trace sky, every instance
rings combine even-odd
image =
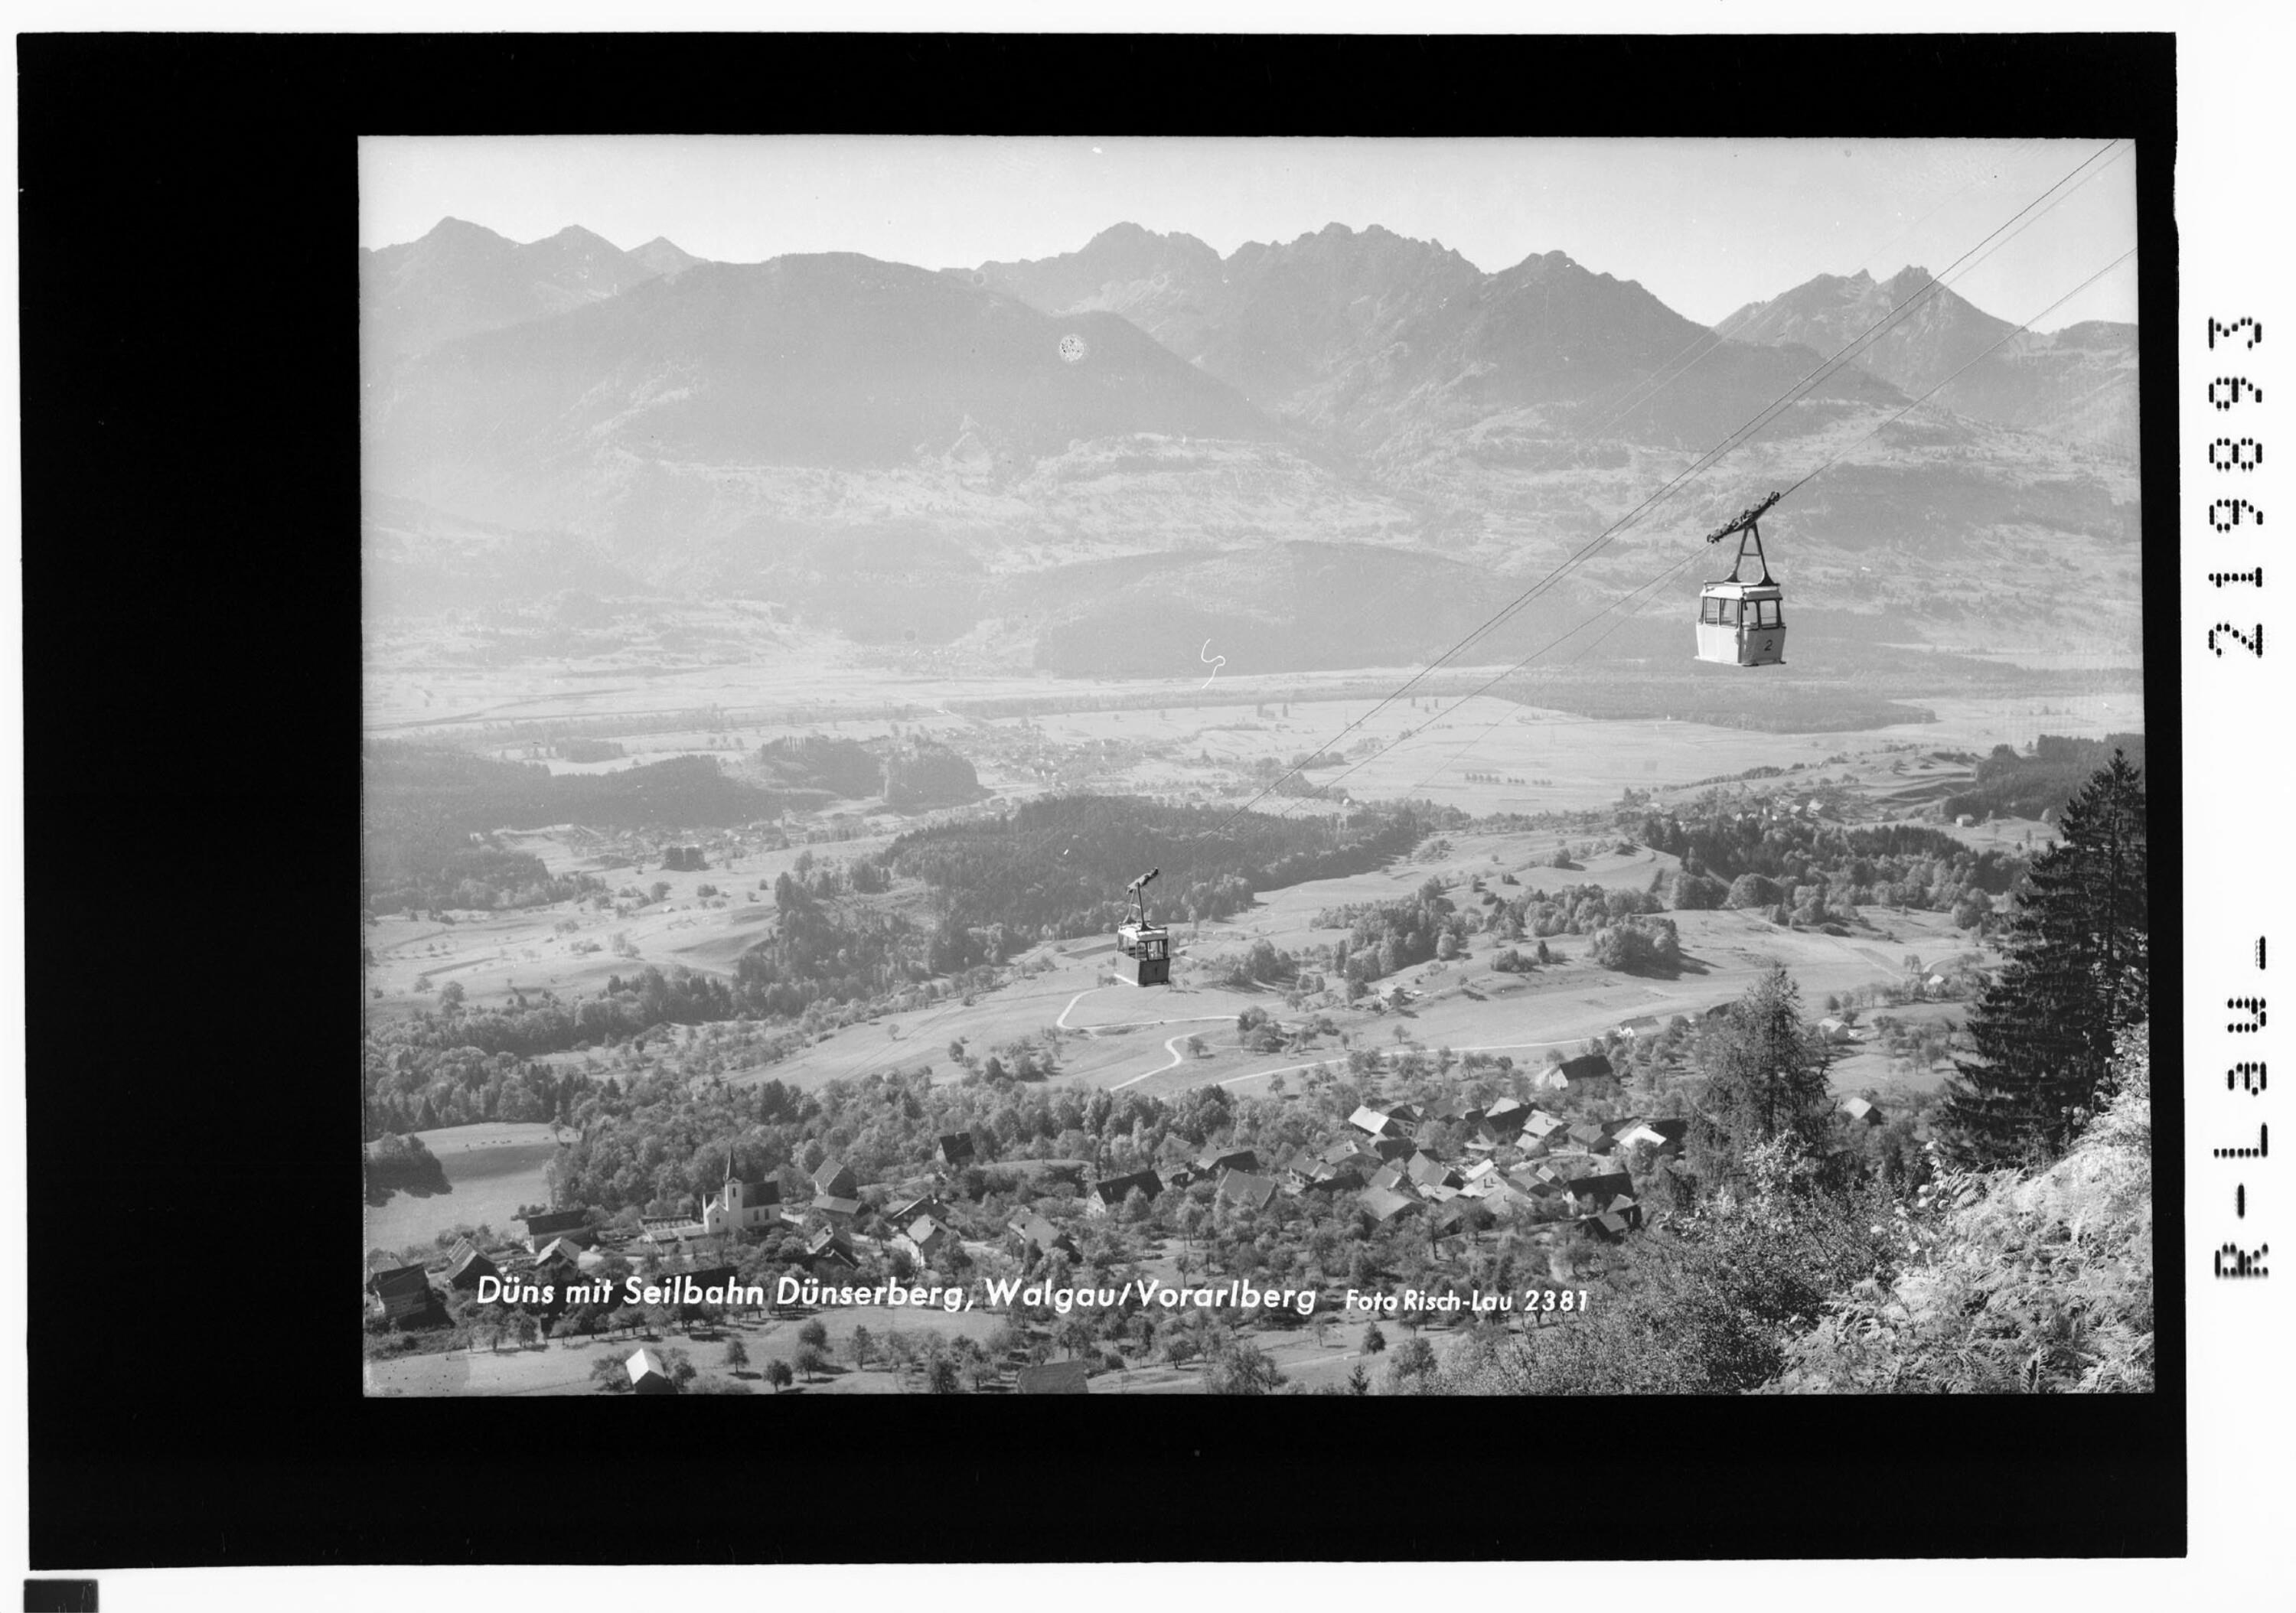
[[[1488,273],[1557,249],[1593,270],[1638,282],[1680,314],[1706,324],[1822,274],[1889,275],[1911,263],[1939,274],[1974,247],[1984,256],[1950,278],[1956,291],[1995,315],[2049,331],[2091,317],[2135,322],[2138,266],[2132,258],[2053,309],[2050,305],[2136,244],[2133,148],[2100,140],[1451,140],[908,136],[372,137],[360,142],[361,245],[375,248],[414,240],[450,216],[526,242],[577,224],[626,249],[663,235],[700,258],[749,263],[787,253],[844,250],[935,268],[1060,255],[1119,221],[1195,235],[1226,255],[1247,241],[1288,241],[1335,222],[1440,242]],[[2058,201],[2012,219],[2070,174]]]

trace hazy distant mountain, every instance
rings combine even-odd
[[[408,361],[369,403],[368,484],[486,520],[613,531],[631,544],[697,544],[765,514],[818,526],[824,495],[840,511],[827,524],[895,523],[918,509],[975,525],[1029,525],[1013,489],[1041,508],[1071,505],[1131,478],[1136,524],[1155,524],[1149,507],[1177,486],[1212,500],[1240,474],[1280,509],[1287,480],[1332,480],[1285,443],[1286,433],[1234,391],[1111,313],[1050,318],[1010,298],[947,275],[851,254],[823,254],[747,265],[706,264],[638,283],[592,305],[444,343]]]
[[[1727,346],[1708,352],[1646,406],[1635,383],[1667,365],[1708,334],[1633,282],[1587,271],[1559,251],[1533,257],[1501,273],[1487,275],[1454,251],[1373,226],[1359,233],[1336,224],[1285,243],[1246,243],[1224,261],[1193,236],[1158,236],[1128,223],[1103,232],[1080,251],[1049,259],[981,266],[977,277],[1054,315],[1095,307],[1120,312],[1173,349],[1266,408],[1367,453],[1529,405],[1562,405],[1546,423],[1559,431],[1688,439],[1718,435],[1805,373],[1771,352]],[[1890,390],[1849,375],[1820,390],[1819,397],[1889,397]]]
[[[1040,312],[1059,315],[1093,310],[1119,314],[1158,339],[1164,346],[1192,362],[1201,362],[1204,346],[1225,312],[1219,255],[1205,242],[1185,233],[1158,234],[1125,222],[1100,233],[1080,250],[1047,259],[984,263],[977,269],[950,271],[979,285],[1010,295]]]
[[[2092,322],[2052,333],[2017,333],[2015,325],[1980,310],[1917,266],[1909,266],[1880,283],[1863,272],[1849,277],[1821,275],[1768,301],[1746,305],[1713,327],[1718,333],[1742,342],[1800,343],[1830,356],[1855,341],[1854,362],[1915,397],[1948,381],[1935,400],[1965,416],[2013,428],[2066,436],[2111,447],[2133,450],[2136,440],[2137,329],[2133,325]],[[1887,327],[1868,340],[1860,338],[1884,321]]]
[[[1118,225],[1070,255],[936,272],[837,252],[745,265],[697,263],[664,241],[624,254],[579,230],[526,247],[450,222],[415,244],[362,257],[373,323],[404,356],[370,363],[364,424],[367,487],[428,511],[370,522],[370,573],[411,602],[451,598],[457,567],[472,570],[472,597],[512,599],[542,589],[548,563],[660,592],[764,598],[857,642],[972,643],[1062,672],[1160,666],[1215,635],[1233,665],[1345,666],[1412,660],[1568,556],[1573,575],[1493,649],[1521,655],[1587,601],[1618,599],[1689,556],[1706,527],[1826,465],[1765,531],[1801,608],[1891,612],[1893,634],[1917,638],[1921,622],[2045,624],[2065,609],[2063,539],[2079,533],[2090,579],[2133,590],[2137,556],[2135,463],[2025,433],[2057,431],[2100,443],[2134,420],[2135,332],[2103,324],[2001,343],[1928,411],[1891,423],[1909,395],[1981,354],[2010,327],[1948,293],[1705,470],[1695,466],[1923,278],[1820,280],[1734,315],[1721,340],[1642,288],[1549,251],[1489,275],[1437,243],[1339,226],[1220,256],[1195,238]],[[488,528],[571,536],[504,543]]]
[[[700,261],[661,237],[627,253],[584,228],[570,226],[544,240],[521,245],[480,225],[447,217],[416,242],[360,253],[362,337],[368,353],[398,358],[446,340],[554,314],[610,297],[644,280],[677,274]]]

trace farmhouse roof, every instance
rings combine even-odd
[[[1524,1133],[1537,1138],[1544,1138],[1555,1130],[1562,1128],[1565,1123],[1556,1117],[1542,1110],[1533,1109],[1522,1127]]]
[[[1578,1081],[1609,1077],[1615,1073],[1611,1060],[1603,1054],[1593,1053],[1565,1060],[1558,1068],[1568,1081]]]
[[[808,1260],[824,1264],[834,1262],[849,1267],[856,1264],[851,1247],[845,1239],[832,1229],[824,1228],[811,1238],[806,1245],[806,1255]]]
[[[1045,1250],[1067,1245],[1070,1241],[1056,1225],[1038,1213],[1028,1212],[1015,1216],[1010,1224],[1010,1229],[1024,1240]]]
[[[1016,1377],[1015,1392],[1021,1394],[1088,1394],[1087,1363],[1079,1359],[1021,1368]]]
[[[1390,1117],[1365,1105],[1358,1107],[1349,1118],[1349,1124],[1374,1137],[1390,1135],[1397,1122]]]
[[[419,1265],[403,1266],[376,1273],[370,1278],[368,1287],[377,1297],[388,1298],[418,1292],[429,1286],[425,1268]]]
[[[586,1224],[586,1210],[575,1209],[550,1213],[521,1218],[527,1228],[529,1238],[545,1237],[566,1232],[582,1230]]]
[[[1359,1197],[1359,1203],[1379,1222],[1385,1222],[1422,1207],[1418,1201],[1386,1189],[1374,1185],[1365,1189]]]
[[[1111,1207],[1120,1207],[1133,1189],[1137,1188],[1152,1200],[1163,1191],[1162,1180],[1153,1169],[1095,1183],[1088,1191],[1091,1196]]]
[[[1197,1156],[1193,1163],[1198,1170],[1207,1174],[1229,1169],[1250,1172],[1258,1170],[1258,1161],[1256,1152],[1247,1146],[1223,1150],[1207,1149]]]
[[[472,1245],[467,1238],[458,1238],[449,1255],[447,1271],[450,1278],[459,1280],[476,1265],[488,1273],[496,1270],[494,1263]]]
[[[817,1195],[840,1199],[857,1198],[858,1183],[850,1168],[839,1160],[832,1159],[824,1161],[815,1173],[812,1179]]]
[[[1846,1100],[1841,1106],[1843,1113],[1854,1121],[1861,1121],[1868,1125],[1880,1125],[1886,1117],[1879,1106],[1861,1098]]]
[[[938,1140],[939,1148],[945,1162],[951,1166],[962,1165],[974,1159],[974,1143],[970,1133],[959,1133],[941,1135]]]
[[[1218,1189],[1218,1195],[1235,1204],[1256,1210],[1264,1209],[1277,1194],[1277,1183],[1267,1177],[1241,1170],[1231,1169],[1221,1177]]]
[[[651,1379],[657,1379],[667,1384],[668,1378],[659,1358],[649,1349],[641,1347],[627,1359],[625,1367],[631,1383],[635,1388]]]
[[[1514,1121],[1518,1116],[1528,1114],[1527,1105],[1512,1097],[1505,1097],[1494,1101],[1486,1111],[1483,1118],[1494,1125],[1505,1121]]]
[[[1588,1200],[1599,1208],[1615,1199],[1632,1196],[1633,1187],[1630,1176],[1625,1171],[1578,1178],[1568,1184],[1572,1197]]]
[[[1457,1186],[1460,1179],[1451,1167],[1431,1154],[1422,1151],[1411,1156],[1407,1167],[1408,1173],[1414,1183],[1423,1187],[1438,1184]]]
[[[913,1199],[889,1210],[886,1218],[894,1224],[905,1224],[921,1215],[929,1215],[946,1223],[952,1218],[952,1213],[947,1206],[935,1195],[927,1194]]]

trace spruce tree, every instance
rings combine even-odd
[[[1775,967],[1731,1007],[1700,1044],[1693,1061],[1704,1078],[1695,1106],[1690,1160],[1694,1174],[1707,1179],[1734,1175],[1746,1149],[1786,1135],[1812,1150],[1823,1143],[1831,1113],[1827,1072],[1830,1053],[1821,1035],[1807,1022],[1796,983],[1783,967]]]
[[[2115,1035],[2147,1018],[2148,914],[2146,806],[2142,773],[2118,752],[2065,806],[2059,842],[2034,861],[2004,942],[2007,962],[1974,1008],[1968,1024],[1977,1059],[1956,1062],[1959,1077],[1948,1087],[1943,1118],[1950,1145],[1962,1163],[1988,1167],[2029,1163],[2062,1151],[2095,1107],[2111,1066]]]

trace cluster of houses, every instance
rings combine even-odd
[[[1046,1162],[1039,1178],[1076,1182],[1087,1216],[1119,1215],[1136,1191],[1151,1202],[1168,1189],[1210,1180],[1218,1205],[1263,1214],[1280,1199],[1312,1191],[1350,1193],[1375,1224],[1388,1227],[1420,1216],[1431,1243],[1470,1238],[1504,1216],[1615,1243],[1644,1220],[1625,1159],[1641,1143],[1668,1159],[1683,1153],[1690,1122],[1681,1118],[1570,1119],[1511,1097],[1464,1111],[1428,1114],[1407,1103],[1358,1107],[1338,1139],[1321,1148],[1285,1146],[1264,1159],[1253,1147],[1212,1145],[1187,1162],[1083,1182],[1080,1165]],[[802,1263],[823,1279],[858,1270],[865,1255],[905,1256],[918,1269],[942,1267],[961,1240],[956,1213],[931,1191],[881,1209],[865,1238],[856,1226],[866,1215],[852,1167],[830,1158],[813,1172],[810,1199],[785,1202],[778,1182],[735,1178],[729,1158],[726,1179],[693,1214],[643,1216],[636,1241],[648,1253],[668,1253],[775,1224],[814,1228],[803,1245]],[[481,1277],[553,1287],[560,1295],[627,1246],[578,1209],[526,1216],[523,1249],[484,1253],[460,1238],[439,1271],[417,1265],[371,1270],[366,1287],[376,1314],[407,1326],[439,1318],[445,1297],[476,1290]],[[1070,1235],[1032,1207],[1009,1217],[1007,1248],[1026,1258],[1078,1250]],[[960,1133],[938,1139],[939,1163],[950,1171],[973,1162],[972,1139]],[[1879,1126],[1887,1118],[1871,1101],[1848,1099],[1840,1112],[1853,1126]],[[1569,1081],[1611,1075],[1609,1061],[1595,1053],[1559,1067]],[[734,1267],[693,1271],[701,1284],[734,1281]],[[1434,1122],[1455,1145],[1439,1149]]]

